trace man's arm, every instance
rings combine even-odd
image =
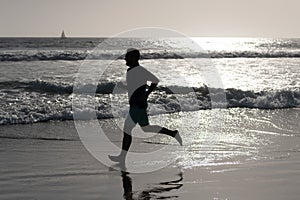
[[[158,83],[151,83],[151,84],[146,92],[146,95],[149,96],[153,90],[157,87]]]
[[[152,93],[157,86],[159,81],[159,80],[155,75],[150,72],[146,70],[145,70],[147,73],[147,80],[151,82],[151,84],[146,92],[147,98],[151,93],[151,91]]]

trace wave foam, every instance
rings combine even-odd
[[[45,122],[53,120],[72,120],[74,111],[79,112],[84,119],[90,119],[95,112],[98,119],[103,119],[124,116],[128,110],[128,103],[127,94],[123,92],[119,93],[112,93],[113,89],[118,83],[109,82],[98,85],[96,94],[82,93],[83,101],[89,105],[97,105],[88,108],[84,107],[80,107],[73,111],[72,102],[73,97],[72,92],[73,85],[63,85],[40,81],[28,82],[4,82],[0,83],[0,125],[11,124],[25,124],[39,122]],[[212,104],[211,99],[213,96],[226,95],[225,102],[214,102],[214,107],[227,108],[233,108],[237,107],[246,108],[271,109],[294,108],[300,106],[300,88],[296,89],[261,91],[262,92],[245,91],[231,88],[225,90],[205,87],[197,88],[192,88],[176,86],[171,87],[158,87],[156,91],[150,96],[149,103],[149,114],[152,115],[184,111],[193,111],[207,109],[212,109]],[[88,85],[83,85],[83,87],[95,87]],[[25,89],[25,91],[20,91],[20,89]],[[7,89],[8,84],[11,88]]]
[[[0,52],[0,61],[42,61],[65,60],[74,60],[98,60],[123,59],[122,52],[99,52],[101,53],[90,52],[86,50],[69,50],[61,51],[50,50],[46,51],[22,51]],[[160,51],[154,52],[148,51],[150,52],[143,52],[142,59],[172,59],[195,58],[279,58],[284,57],[293,58],[291,57],[300,58],[300,51],[225,51],[191,52],[180,52]]]

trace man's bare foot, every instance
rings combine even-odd
[[[174,137],[178,142],[182,147],[182,139],[180,135],[178,130],[175,131],[175,136]]]

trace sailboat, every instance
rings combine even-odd
[[[64,30],[63,30],[61,34],[61,38],[60,36],[61,39],[65,39],[66,37]]]

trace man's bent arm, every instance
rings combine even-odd
[[[152,91],[157,87],[158,83],[151,83],[151,84],[146,92],[146,95],[149,96]]]

